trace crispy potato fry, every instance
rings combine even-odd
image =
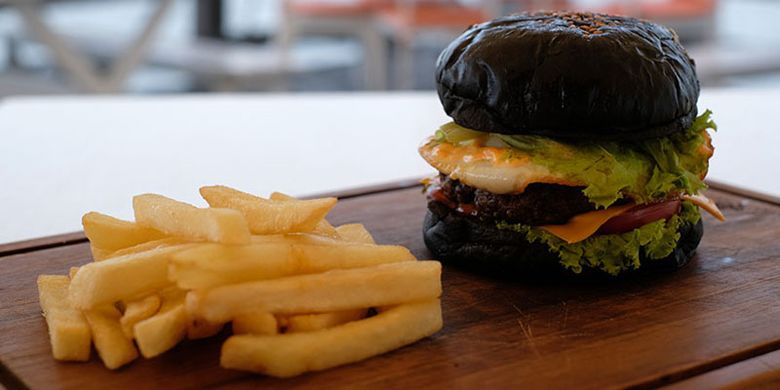
[[[339,226],[335,228],[340,238],[346,241],[361,243],[371,244],[375,244],[375,240],[368,231],[363,224],[356,223],[354,224],[347,224]]]
[[[69,281],[67,276],[53,275],[39,275],[37,281],[39,296],[39,302],[49,330],[49,336],[53,357],[58,360],[69,361],[89,361],[91,342],[91,334],[89,326],[80,311],[72,307],[68,299],[68,291]]]
[[[149,241],[115,251],[112,252],[99,250],[97,252],[93,249],[93,259],[96,261],[101,261],[110,258],[123,256],[131,254],[143,252],[159,248],[187,243],[187,241],[183,239],[175,237],[168,237],[157,240]]]
[[[315,225],[311,232],[311,233],[325,236],[335,238],[340,238],[338,233],[334,227],[323,217],[323,219]],[[291,200],[298,200],[298,199],[289,195],[283,193],[277,192],[273,192],[270,196],[271,201],[272,200],[286,201]]]
[[[221,207],[238,210],[245,216],[252,233],[257,234],[308,232],[312,231],[336,203],[337,198],[327,198],[308,200],[287,200],[271,201],[224,186],[210,186],[200,188],[201,195],[211,207]]]
[[[134,360],[138,357],[138,353],[131,339],[125,337],[120,321],[121,314],[112,304],[106,304],[93,309],[83,311],[84,316],[89,324],[96,349],[105,366],[110,369],[116,369]]]
[[[436,261],[417,261],[411,262],[393,263],[361,268],[329,271],[324,273],[294,276],[271,280],[257,281],[218,287],[208,290],[191,291],[187,296],[188,311],[211,322],[221,322],[228,321],[238,315],[256,310],[262,310],[277,314],[317,313],[397,304],[405,302],[437,298],[441,293],[441,264]]]
[[[289,316],[285,318],[285,328],[287,333],[306,332],[330,328],[335,326],[365,318],[369,309],[354,309],[350,310],[311,314],[305,314]]]
[[[161,297],[157,294],[153,294],[143,298],[127,302],[122,316],[120,322],[125,337],[131,340],[134,338],[134,331],[133,331],[135,324],[152,316],[157,313],[161,305]]]
[[[160,239],[164,237],[164,233],[154,229],[140,226],[136,223],[122,220],[103,214],[95,212],[89,212],[82,217],[82,223],[85,234],[88,238],[92,247],[107,251],[114,251],[149,241]]]
[[[187,338],[191,340],[200,339],[210,337],[215,335],[221,331],[224,327],[224,323],[212,323],[201,319],[193,318],[189,318],[187,330]]]
[[[232,322],[232,329],[234,334],[247,334],[268,335],[277,334],[279,329],[279,325],[275,316],[268,312],[260,311],[253,311],[235,317]]]
[[[133,206],[137,223],[143,226],[153,227],[170,235],[190,240],[204,240],[229,244],[244,244],[249,242],[250,233],[245,219],[239,211],[219,208],[211,208],[203,209],[156,194],[144,194],[133,197]]]
[[[243,246],[228,246],[216,244],[201,244],[172,256],[169,271],[169,277],[176,282],[179,287],[185,289],[198,289],[257,280],[269,279],[298,274],[318,273],[330,270],[362,267],[394,262],[406,262],[416,260],[409,250],[400,246],[382,246],[334,241],[334,245],[316,245],[302,244],[294,246],[286,243],[255,244]]]
[[[112,255],[115,251],[103,249],[93,246],[95,245],[90,245],[91,254],[92,254],[93,261],[98,261],[106,259],[112,257]]]
[[[186,336],[189,321],[189,317],[184,306],[184,291],[169,288],[162,292],[162,304],[158,313],[151,317],[137,323],[133,330],[138,347],[145,358],[150,358],[158,355],[172,348]]]
[[[220,362],[222,367],[256,372],[278,377],[290,377],[309,371],[316,371],[362,360],[412,343],[436,332],[442,327],[441,307],[438,298],[424,302],[403,304],[383,312],[373,317],[318,331],[270,336],[246,335],[231,336],[223,345]]]
[[[120,300],[129,299],[152,293],[171,284],[167,274],[169,258],[174,252],[188,247],[188,245],[166,247],[92,263],[82,266],[72,281],[69,290],[69,298],[74,306],[81,309],[88,309],[101,304],[115,302]]]
[[[70,267],[69,270],[68,276],[71,280],[74,278],[80,267]]]

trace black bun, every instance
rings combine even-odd
[[[513,15],[473,26],[450,44],[441,54],[437,63],[436,78],[438,94],[446,112],[458,124],[475,130],[508,134],[527,134],[576,139],[638,139],[668,135],[689,128],[696,116],[699,85],[694,64],[672,30],[656,24],[632,18],[588,13],[540,13]]]
[[[471,271],[498,275],[509,278],[535,278],[541,276],[559,277],[561,275],[580,277],[598,274],[607,274],[599,270],[584,269],[581,275],[576,275],[560,266],[557,255],[549,251],[546,245],[539,243],[530,243],[521,235],[512,231],[497,229],[494,224],[484,223],[470,217],[465,217],[460,214],[436,207],[434,212],[428,210],[423,225],[424,242],[435,258],[445,263],[463,267]],[[685,224],[679,229],[681,236],[677,246],[667,258],[650,260],[640,255],[641,266],[639,271],[672,270],[686,265],[693,256],[703,234],[703,225],[701,220],[696,224]]]

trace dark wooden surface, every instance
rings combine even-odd
[[[39,313],[34,277],[42,273],[66,273],[69,267],[90,261],[87,243],[63,239],[64,245],[50,246],[52,240],[28,243],[34,250],[0,248],[0,338],[0,378],[6,387],[28,386],[34,388],[143,388],[260,387],[373,387],[412,388],[427,386],[467,388],[518,385],[528,388],[558,388],[651,387],[667,384],[686,387],[773,383],[777,376],[778,358],[773,351],[780,349],[780,206],[724,192],[711,191],[709,195],[717,200],[729,220],[722,224],[705,215],[705,237],[692,264],[675,273],[599,283],[521,283],[487,278],[445,266],[443,303],[445,326],[437,335],[408,347],[360,363],[286,380],[249,375],[218,368],[218,355],[222,337],[183,344],[156,359],[141,359],[116,372],[106,370],[95,356],[90,363],[58,363],[51,359],[45,324]],[[418,187],[351,197],[340,202],[330,218],[333,223],[363,222],[380,242],[407,245],[420,258],[430,257],[421,240],[421,221],[426,205]],[[742,375],[737,382],[727,380],[737,373]]]

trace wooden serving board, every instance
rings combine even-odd
[[[712,189],[708,194],[718,202],[729,220],[722,224],[705,214],[705,235],[693,263],[674,273],[611,282],[534,284],[497,280],[445,266],[443,303],[445,326],[438,334],[412,345],[356,364],[282,380],[221,369],[218,364],[219,349],[225,334],[213,339],[185,343],[152,360],[140,359],[119,371],[107,371],[94,354],[90,363],[58,363],[51,358],[45,322],[40,315],[35,280],[38,273],[65,274],[69,267],[90,261],[88,245],[81,236],[71,235],[0,247],[0,364],[0,379],[6,388],[99,388],[305,387],[417,388],[421,387],[494,388],[510,386],[529,388],[558,388],[651,387],[673,383],[679,387],[709,387],[731,383],[757,385],[776,382],[780,363],[776,350],[780,349],[780,205]],[[421,259],[430,257],[421,239],[421,223],[426,205],[419,187],[390,190],[377,189],[367,194],[351,193],[337,205],[330,218],[333,223],[363,222],[381,243],[406,245]]]

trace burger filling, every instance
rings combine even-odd
[[[684,224],[696,224],[700,217],[696,204],[722,218],[714,203],[696,194],[707,186],[703,182],[713,150],[707,129],[717,129],[707,110],[685,131],[671,136],[641,141],[579,142],[562,141],[539,136],[495,134],[473,131],[451,123],[444,125],[420,149],[421,155],[440,172],[439,177],[428,182],[426,188],[429,201],[504,229],[524,234],[528,241],[546,243],[552,252],[557,253],[563,265],[577,273],[584,267],[599,268],[613,274],[639,266],[640,252],[648,259],[664,259],[674,250],[680,237],[679,229]]]

